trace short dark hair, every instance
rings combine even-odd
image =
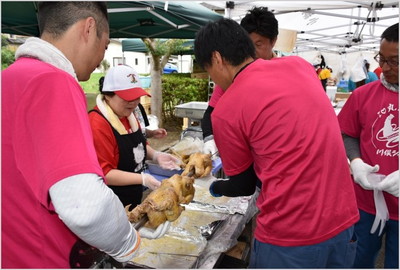
[[[277,38],[279,32],[278,27],[278,22],[273,13],[269,11],[267,7],[254,7],[250,10],[248,12],[242,20],[240,24],[249,34],[254,32],[271,40]]]
[[[101,94],[103,86],[104,82],[105,76],[103,76],[99,78],[99,83],[98,81],[99,85],[99,91]]]
[[[255,58],[255,48],[247,33],[238,23],[231,19],[223,18],[214,22],[210,22],[204,26],[197,32],[194,45],[194,49],[196,60],[201,67],[204,68],[211,65],[212,53],[217,50],[225,60],[234,66],[240,65],[245,59],[250,57]]]
[[[105,76],[103,76],[99,78],[99,90],[100,94],[106,95],[111,97],[115,95],[115,92],[103,92],[103,87]]]
[[[383,32],[381,36],[381,40],[385,39],[386,40],[390,42],[397,42],[398,44],[399,38],[399,23],[397,23],[389,27]]]
[[[108,15],[106,2],[94,2],[90,1],[72,2],[40,2],[38,6],[38,16],[39,28],[41,35],[45,32],[51,34],[54,38],[58,38],[70,27],[78,21],[92,16],[96,22],[97,28],[97,36],[101,38],[101,34],[108,30]]]

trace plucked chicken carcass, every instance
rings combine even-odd
[[[142,203],[129,212],[129,206],[125,207],[130,222],[138,223],[145,214],[150,220],[143,226],[154,229],[167,220],[172,222],[176,220],[184,209],[185,208],[179,204],[189,204],[193,199],[195,191],[194,184],[194,177],[183,176],[176,174],[171,177],[162,181],[161,186],[157,189],[151,192]]]
[[[191,174],[196,178],[201,178],[209,175],[212,169],[212,163],[211,154],[204,154],[200,152],[196,152],[188,156],[183,156],[181,161],[185,164],[184,171],[182,174],[184,176]]]

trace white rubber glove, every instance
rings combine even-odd
[[[153,162],[154,162],[160,165],[161,168],[165,169],[174,170],[174,169],[177,170],[181,169],[178,164],[180,164],[181,161],[177,158],[170,154],[157,151],[154,154],[153,158]]]
[[[389,215],[387,205],[382,191],[376,189],[375,188],[373,192],[374,194],[374,201],[376,212],[374,221],[370,231],[371,235],[377,231],[378,227],[380,227],[380,229],[378,235],[379,236],[381,235],[386,224],[386,221],[389,220]]]
[[[143,227],[139,229],[139,235],[144,238],[151,239],[157,239],[163,237],[164,235],[168,230],[171,224],[171,222],[167,221],[158,226],[155,230],[149,228]]]
[[[216,146],[215,142],[213,138],[213,136],[207,136],[204,140],[203,153],[207,154],[211,154],[213,159],[217,158],[217,154],[218,150]],[[210,137],[212,138],[209,138]]]
[[[147,187],[152,190],[154,190],[158,188],[161,184],[161,182],[159,181],[151,175],[143,172],[141,173],[142,179],[142,185]]]
[[[400,182],[399,175],[399,170],[393,172],[384,178],[381,182],[376,185],[376,189],[388,192],[389,193],[396,197],[399,197],[399,180]]]
[[[379,170],[379,165],[371,166],[363,162],[360,158],[356,158],[351,161],[350,165],[354,180],[357,183],[366,190],[371,190],[374,188],[373,187],[367,178],[367,175],[371,173],[378,172]]]

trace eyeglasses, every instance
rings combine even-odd
[[[387,60],[383,58],[382,58],[379,54],[375,56],[374,59],[375,60],[379,63],[380,66],[383,66],[385,62],[388,66],[389,66],[393,68],[399,67],[399,62],[398,58],[397,60],[392,60],[394,59]]]

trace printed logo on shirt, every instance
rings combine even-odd
[[[389,104],[388,106],[381,109],[377,114],[377,118],[374,122],[372,126],[372,137],[371,139],[372,143],[376,149],[376,154],[380,156],[386,156],[390,157],[399,155],[398,147],[399,145],[399,127],[397,123],[399,123],[398,115],[400,111],[393,104]]]

